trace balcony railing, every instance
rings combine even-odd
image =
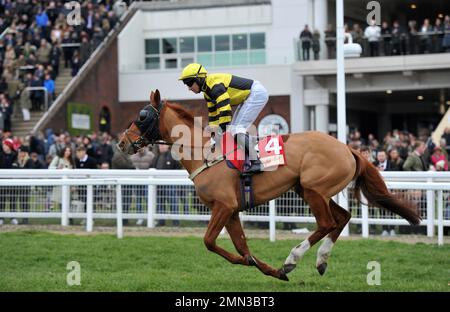
[[[381,35],[379,39],[373,44],[362,34],[356,34],[352,31],[353,42],[361,45],[362,49],[361,57],[389,56],[398,55],[409,55],[439,53],[450,53],[450,31],[444,32],[432,32],[411,34],[409,33],[404,33],[397,35],[387,34],[389,35]],[[322,37],[313,39],[305,38],[294,38],[294,54],[297,61],[319,60],[328,59],[335,59],[336,55],[336,37]],[[320,51],[325,48],[327,51],[322,58]]]

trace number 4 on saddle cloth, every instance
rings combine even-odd
[[[229,168],[236,169],[240,172],[241,184],[241,210],[246,210],[253,207],[252,175],[245,174],[245,169],[250,167],[251,164],[249,159],[246,159],[245,151],[239,146],[230,132],[227,132],[222,136],[221,147],[223,155]],[[282,136],[277,135],[260,138],[255,146],[255,152],[253,156],[258,157],[262,165],[262,171],[275,171],[278,167],[286,164],[284,146]]]
[[[252,153],[262,162],[262,171],[275,171],[278,167],[286,164],[285,154],[283,141],[281,135],[265,136],[258,139],[258,144],[255,145],[255,153]],[[245,166],[251,165],[249,159],[245,159],[245,151],[240,148],[230,132],[226,132],[222,137],[221,146],[222,152],[226,160],[227,166],[233,169],[237,169],[240,173],[244,173]]]

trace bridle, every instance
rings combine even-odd
[[[178,145],[182,147],[191,148],[204,148],[204,146],[193,146],[185,145],[181,143],[175,143],[167,142],[163,140],[159,139],[152,139],[150,140],[146,137],[150,130],[154,130],[153,127],[148,127],[143,133],[139,132],[139,133],[135,131],[128,128],[124,131],[124,135],[126,139],[133,148],[136,151],[140,149],[144,146],[152,144],[153,145],[166,145],[171,146]],[[148,105],[153,109],[156,116],[156,125],[159,125],[160,117],[160,111],[162,107],[162,103],[161,102],[157,110],[153,105]],[[134,141],[130,138],[129,134],[135,134],[138,138]],[[144,116],[143,115],[143,110],[140,111],[140,117]],[[140,128],[135,124],[138,129]]]

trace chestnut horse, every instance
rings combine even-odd
[[[406,219],[412,224],[419,224],[420,216],[411,206],[390,194],[378,170],[358,153],[329,135],[313,131],[283,136],[286,160],[287,164],[274,171],[267,171],[253,176],[254,204],[260,205],[278,197],[292,189],[308,203],[312,213],[316,217],[317,228],[307,239],[292,249],[283,266],[279,269],[274,268],[255,257],[249,250],[239,216],[239,212],[242,208],[240,197],[240,179],[238,171],[229,169],[223,160],[199,173],[193,180],[197,194],[202,202],[211,209],[211,217],[204,238],[207,249],[220,255],[232,263],[256,267],[265,274],[287,281],[287,273],[291,272],[309,248],[325,237],[323,244],[318,248],[316,267],[321,275],[325,272],[331,249],[351,216],[350,212],[339,206],[332,198],[346,187],[353,181],[358,200],[361,191],[370,204],[386,209]],[[192,152],[197,148],[194,136],[201,137],[202,146],[208,146],[209,138],[203,136],[202,125],[196,123],[192,115],[180,105],[161,101],[159,91],[151,92],[150,103],[140,111],[139,116],[121,136],[117,147],[122,151],[133,155],[139,149],[151,143],[164,142],[168,144],[176,143],[177,138],[171,135],[172,128],[180,125],[189,127],[191,134],[190,145],[180,146]],[[239,255],[234,254],[216,245],[216,239],[225,226]],[[205,161],[202,154],[202,159],[181,159],[181,163],[190,174],[204,165]]]

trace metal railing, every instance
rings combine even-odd
[[[397,36],[392,34],[380,35],[378,42],[379,43],[378,52],[378,56],[410,55],[436,53],[443,53],[450,52],[450,38],[448,47],[443,47],[443,38],[450,35],[450,31],[445,31],[439,32],[433,31],[424,33],[420,32],[413,34],[407,33],[403,33]],[[323,37],[321,33],[321,37],[315,40],[306,38],[294,38],[293,42],[294,52],[296,61],[303,61],[303,53],[302,42],[307,40],[310,44],[310,56],[309,60],[314,60],[314,56],[313,45],[320,45],[321,50],[326,48],[328,53],[326,57],[321,59],[335,59],[336,53],[336,37]],[[353,42],[361,45],[363,52],[361,57],[370,57],[369,39],[362,34],[358,36],[353,32],[349,32],[353,38]]]
[[[48,103],[49,98],[48,97],[48,90],[44,87],[27,87],[26,89],[29,91],[43,91],[44,93],[44,111],[47,111],[49,106]]]
[[[156,221],[175,220],[208,221],[210,217],[210,211],[198,201],[192,181],[188,179],[186,170],[17,170],[10,170],[0,170],[0,218],[60,218],[62,227],[68,225],[69,219],[78,218],[85,219],[87,232],[93,231],[93,219],[108,219],[117,221],[117,237],[123,237],[123,219],[146,219],[148,228],[153,228]],[[433,172],[416,173],[396,172],[383,173],[390,191],[401,193],[417,206],[423,219],[421,225],[426,227],[428,237],[434,237],[436,226],[439,246],[444,243],[443,228],[450,225],[450,172],[441,173]],[[276,223],[315,223],[315,219],[306,203],[292,190],[280,197],[241,214],[242,220],[246,222],[269,222],[268,234],[271,241],[276,239]],[[357,203],[352,192],[348,192],[348,205],[351,209],[353,217],[349,223],[361,225],[362,237],[369,237],[369,225],[408,225],[407,221],[389,212],[376,208]]]

